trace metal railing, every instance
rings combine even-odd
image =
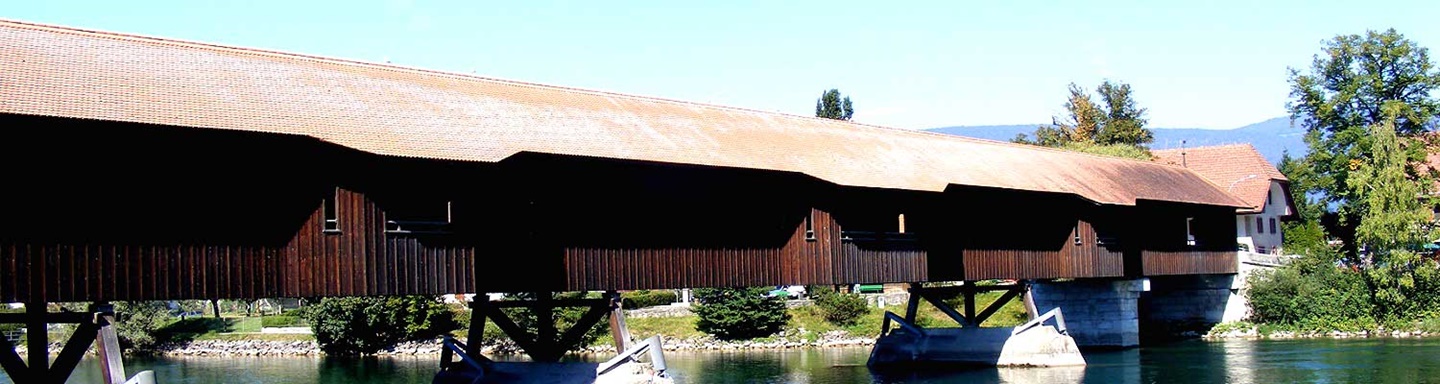
[[[1016,335],[1043,324],[1044,322],[1053,318],[1058,332],[1063,335],[1069,334],[1060,308],[1056,307],[1049,311],[1022,325],[1015,327],[1012,331],[1012,336]]]
[[[642,342],[635,345],[609,360],[600,364],[597,368],[597,376],[602,375],[625,363],[634,361],[638,362],[641,355],[649,351],[652,367],[658,377],[665,377],[667,368],[664,360],[662,339],[657,335],[649,338]]]
[[[476,373],[474,379],[482,378],[485,374],[486,368],[492,361],[482,356],[470,356],[466,351],[467,345],[456,340],[450,336],[445,336],[442,346],[440,362],[441,373],[443,372],[454,369],[456,364],[462,364],[472,369]],[[461,359],[458,362],[453,360],[457,355]]]
[[[880,336],[884,336],[889,333],[892,320],[902,328],[919,336],[926,336],[926,332],[918,326],[905,320],[904,318],[892,312],[887,311],[884,315]]]

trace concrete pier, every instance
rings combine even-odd
[[[1085,362],[1072,338],[1059,332],[1053,326],[1041,325],[1012,335],[1013,328],[930,328],[919,334],[904,330],[898,330],[878,339],[872,351],[869,364],[880,369],[895,367],[982,366],[1019,367],[1084,366]]]
[[[1044,308],[1058,307],[1062,309],[1070,329],[1069,333],[1080,347],[1121,348],[1138,346],[1140,342],[1139,311],[1138,302],[1145,287],[1144,281],[1139,279],[1120,280],[1099,279],[1053,282],[1037,282],[1032,285],[1033,296],[1037,307]]]

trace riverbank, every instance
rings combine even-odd
[[[156,350],[143,354],[161,356],[188,357],[218,357],[241,356],[272,357],[279,356],[321,356],[325,354],[314,340],[292,341],[270,340],[194,340],[161,344]],[[795,332],[759,340],[737,341],[723,341],[710,337],[670,338],[662,336],[665,351],[714,351],[737,350],[820,348],[867,346],[875,344],[873,338],[852,337],[841,331],[830,331],[808,341]],[[377,356],[437,356],[441,353],[442,339],[403,342],[376,353]],[[519,346],[508,340],[503,340],[480,346],[484,354],[522,354]],[[613,345],[603,344],[584,348],[580,353],[614,354],[616,350]],[[58,354],[64,344],[52,343],[49,349],[52,354]],[[17,354],[26,355],[25,347],[16,347]]]
[[[1248,326],[1248,328],[1231,328],[1208,332],[1208,334],[1202,335],[1201,339],[1214,339],[1218,341],[1222,339],[1297,339],[1320,338],[1423,338],[1440,337],[1440,332],[1419,331],[1421,329],[1411,329],[1411,331],[1400,331],[1400,329],[1365,329],[1361,331],[1279,331],[1260,332],[1260,326]]]

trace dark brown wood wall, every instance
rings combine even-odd
[[[276,271],[286,277],[285,281],[289,283],[278,297],[392,295],[466,293],[474,290],[474,248],[437,246],[425,242],[425,235],[390,234],[385,231],[383,210],[361,193],[340,189],[337,194],[339,232],[324,232],[323,209],[316,209],[294,238],[285,248],[284,257],[286,268]]]
[[[1002,279],[1031,279],[1115,277],[1124,275],[1123,252],[1098,245],[1095,230],[1089,222],[1080,220],[1068,235],[1058,250],[1013,249],[1007,250],[985,249],[967,249],[964,254],[966,276],[967,280]],[[1076,245],[1074,238],[1078,235],[1081,243]]]
[[[10,242],[0,245],[0,276],[6,276],[0,288],[0,300],[25,301],[38,297],[54,302],[111,300],[152,300],[426,294],[469,293],[474,285],[474,249],[428,246],[418,237],[385,233],[379,207],[359,193],[340,189],[340,232],[323,233],[323,212],[319,205],[287,246],[149,245],[33,244]],[[40,291],[30,290],[34,281]]]
[[[687,287],[727,287],[805,284],[836,284],[828,261],[834,257],[839,230],[826,212],[811,209],[815,239],[807,239],[803,222],[793,228],[787,241],[779,247],[690,248],[685,249],[650,248],[636,249],[565,248],[567,290],[634,289],[653,289]]]
[[[656,289],[661,288],[1100,277],[1120,276],[1144,257],[1146,274],[1228,273],[1222,258],[1233,257],[1233,212],[1227,208],[1156,204],[1125,208],[1099,207],[1071,196],[969,187],[938,193],[840,187],[796,174],[523,153],[497,165],[379,157],[302,137],[26,117],[0,116],[8,125],[42,128],[0,143],[0,162],[22,165],[9,174],[21,187],[0,190],[0,301],[67,301],[292,297],[490,292]],[[457,218],[446,235],[387,233],[384,220],[402,210],[421,208],[453,201]],[[1123,235],[1126,252],[1096,244],[1095,225],[1115,209],[1141,213]],[[894,226],[897,213],[907,215],[905,238],[894,240],[843,240],[843,232]],[[1196,216],[1202,248],[1175,247],[1175,224]],[[324,199],[337,199],[339,233],[325,233]],[[806,238],[807,217],[814,237]]]
[[[1235,214],[1232,208],[1156,202],[1143,202],[1135,207],[1139,213],[1134,229],[1143,245],[1139,251],[1142,275],[1219,274],[1238,273],[1238,256],[1236,252],[1235,223]],[[1191,221],[1190,230],[1194,237],[1194,244],[1188,244],[1185,223],[1188,217]]]

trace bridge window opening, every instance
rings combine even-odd
[[[810,241],[816,240],[816,237],[814,228],[813,217],[814,216],[813,212],[808,213],[804,219],[805,240]]]
[[[400,202],[392,202],[384,206],[385,232],[395,234],[445,234],[450,233],[450,228],[453,221],[453,201],[442,201],[423,199]]]
[[[839,218],[841,227],[841,241],[912,241],[916,239],[916,233],[907,229],[904,213],[893,216],[889,214],[870,212],[866,214],[850,213]]]
[[[330,233],[340,233],[338,213],[338,208],[339,190],[337,186],[333,190],[331,195],[323,200],[323,218],[324,216],[323,232]]]
[[[1193,227],[1193,217],[1187,217],[1185,221],[1186,225],[1186,245],[1191,246],[1197,245],[1196,244]]]

